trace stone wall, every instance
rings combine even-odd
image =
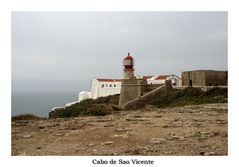
[[[157,88],[165,84],[148,84],[145,89],[145,92],[143,92],[143,96],[144,95],[149,92],[156,89]]]
[[[205,79],[204,74],[206,73],[199,71],[189,71],[185,72],[182,72],[182,85],[185,86],[201,86],[205,85]],[[191,79],[191,84],[193,85],[190,85],[190,81]]]
[[[188,71],[182,72],[182,86],[210,86],[223,85],[227,85],[227,71],[222,71],[204,70],[198,70],[194,71]]]
[[[227,84],[228,82],[228,73],[225,71],[218,72],[214,71],[209,72],[205,73],[205,86],[218,86],[229,85]]]
[[[134,77],[134,69],[124,69],[124,79],[129,79],[133,77]]]
[[[122,80],[121,87],[120,98],[119,102],[119,106],[121,106],[130,101],[139,97],[143,95],[146,90],[147,82],[147,80],[145,79],[140,79],[132,78],[130,79],[126,79]]]
[[[171,80],[165,82],[165,85],[162,85],[140,97],[137,98],[133,100],[129,101],[123,105],[122,104],[122,109],[125,110],[132,110],[130,109],[134,110],[144,107],[147,103],[160,96],[167,93],[169,90],[170,92],[172,88],[171,81]]]

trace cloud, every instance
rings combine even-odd
[[[224,25],[216,27],[213,28],[211,33],[209,35],[209,39],[212,40],[227,40],[227,26],[225,23]]]
[[[12,78],[16,83],[14,89],[32,89],[37,87],[37,83],[43,88],[50,90],[57,89],[52,85],[56,84],[58,89],[78,89],[76,84],[72,87],[66,87],[66,82],[73,83],[81,82],[81,86],[85,84],[87,86],[92,78],[97,77],[111,77],[118,78],[122,77],[122,60],[130,51],[135,58],[136,64],[136,73],[144,75],[167,73],[174,73],[180,75],[182,70],[188,70],[196,68],[206,68],[223,70],[227,69],[227,12],[13,12],[12,19]],[[31,88],[31,84],[26,85],[17,83],[23,83],[24,80],[35,85]],[[36,80],[46,83],[51,82],[51,84],[40,85]],[[21,80],[21,82],[16,82],[16,80]],[[59,81],[64,81],[64,84]]]

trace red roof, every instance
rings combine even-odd
[[[100,82],[121,82],[123,80],[119,79],[106,79],[98,78],[96,79]]]
[[[154,76],[141,76],[145,79],[149,79],[153,77]]]
[[[168,75],[160,75],[156,78],[154,79],[156,80],[165,80],[170,76]]]
[[[129,53],[128,52],[128,56],[123,59],[125,60],[129,59],[133,60],[133,57],[129,55],[131,54]]]

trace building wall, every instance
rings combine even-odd
[[[227,85],[227,73],[226,71],[222,71],[204,70],[198,70],[196,71],[188,71],[182,72],[182,86],[206,86],[223,85]],[[191,84],[193,85],[190,85],[190,81],[191,79]]]
[[[204,78],[205,74],[204,76],[205,73],[200,71],[189,71],[185,72],[182,72],[182,85],[185,86],[201,86],[205,85],[205,76]],[[191,84],[193,85],[190,85],[190,81],[191,79]]]
[[[221,71],[215,72],[217,71],[213,71],[205,73],[205,85],[208,86],[218,86],[229,85],[227,84],[228,82],[228,75],[227,71]]]
[[[173,74],[171,74],[167,79],[167,80],[171,80],[172,85],[175,86],[182,86],[182,82],[180,78],[177,76]]]
[[[182,85],[181,80],[179,77],[173,74],[169,75],[167,78],[163,79],[154,79],[158,77],[157,76],[149,79],[147,79],[147,83],[150,84],[165,84],[166,80],[171,80],[171,83],[175,86],[180,86]]]
[[[120,94],[121,84],[121,82],[100,82],[96,79],[95,78],[92,82],[91,93],[91,98],[94,99],[99,98],[97,97],[102,97],[110,95],[119,94]]]
[[[124,79],[129,79],[133,77],[134,77],[134,69],[124,69]]]
[[[158,80],[152,79],[148,79],[147,82],[149,84],[165,84],[165,80]]]
[[[126,79],[122,80],[120,95],[119,105],[121,106],[130,101],[139,97],[143,95],[146,90],[147,82],[147,80],[145,79],[140,79],[133,78],[129,79]]]
[[[98,95],[98,91],[99,85],[98,81],[95,79],[92,80],[91,89],[91,98],[96,99]]]
[[[91,92],[83,91],[82,90],[79,94],[78,102],[79,101],[80,101],[91,98]]]

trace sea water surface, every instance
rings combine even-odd
[[[13,92],[12,93],[12,116],[23,114],[33,114],[37,116],[46,117],[48,117],[49,112],[50,112],[53,107],[59,107],[63,106],[67,103],[75,101],[79,100],[78,99],[78,92],[76,91],[61,91],[49,92],[45,92],[25,91],[27,92],[21,91],[15,91]]]

